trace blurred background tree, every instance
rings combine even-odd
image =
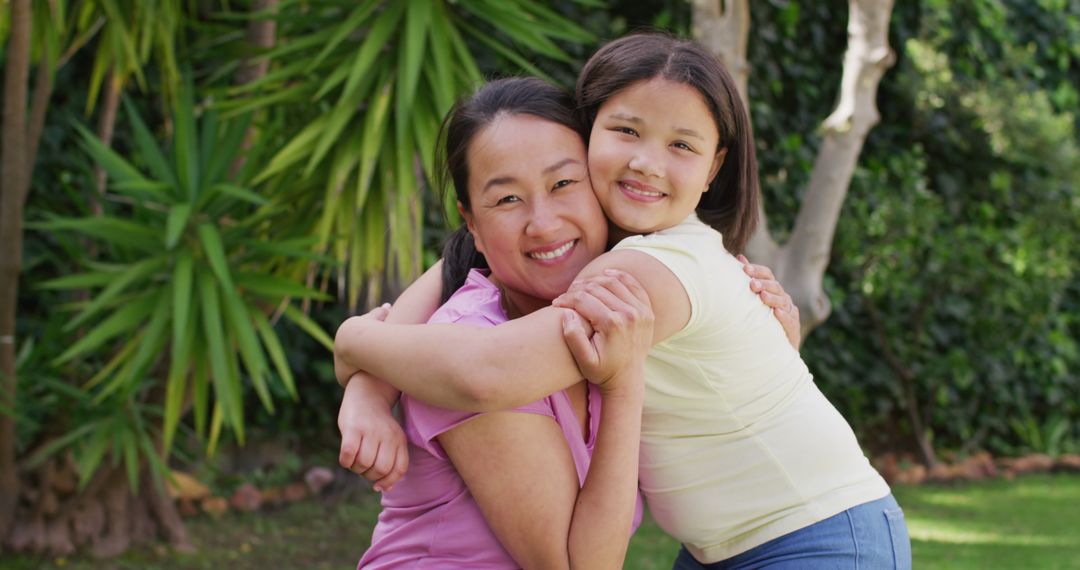
[[[340,391],[333,379],[326,335],[345,315],[390,298],[432,260],[455,213],[430,187],[435,133],[450,104],[487,77],[532,72],[570,87],[580,64],[601,42],[641,27],[660,27],[707,42],[719,36],[704,24],[740,2],[515,0],[160,2],[11,0],[0,15],[5,80],[0,205],[0,543],[6,549],[61,553],[83,548],[110,555],[157,533],[183,549],[187,536],[158,485],[168,466],[199,464],[213,450],[256,439],[288,441],[295,453],[310,454],[336,445],[335,412]],[[817,278],[831,314],[803,309],[809,324],[803,352],[819,384],[855,427],[869,452],[909,453],[923,463],[985,449],[997,454],[1077,452],[1080,445],[1079,255],[1071,245],[1080,231],[1077,77],[1080,73],[1080,6],[1067,0],[983,0],[965,3],[923,0],[895,3],[883,41],[896,59],[877,85],[878,124],[866,136],[845,184]],[[840,106],[850,2],[764,0],[745,4],[745,62],[732,64],[745,78],[772,241],[797,246],[797,217],[816,176],[814,165],[830,135],[821,123]]]

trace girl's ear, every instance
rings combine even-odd
[[[719,170],[722,166],[725,160],[728,149],[726,148],[722,148],[717,153],[715,157],[707,179],[706,192],[716,176]]]

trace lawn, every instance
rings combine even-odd
[[[954,487],[927,486],[897,488],[896,495],[906,511],[913,542],[916,569],[1080,568],[1080,476],[1044,475],[1009,481],[1000,480]],[[198,569],[261,570],[267,568],[351,568],[367,544],[377,503],[367,496],[332,508],[317,502],[298,503],[277,511],[253,515],[230,514],[217,521],[203,516],[189,520],[189,528],[200,551],[193,555],[174,555],[162,547],[139,550],[116,560],[96,563],[82,558],[44,560],[10,556],[0,559],[0,569],[58,568],[71,569]],[[626,569],[669,569],[678,546],[648,520],[632,541]]]

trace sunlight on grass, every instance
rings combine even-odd
[[[909,532],[913,541],[924,541],[957,544],[985,544],[1027,546],[1071,546],[1075,540],[1062,537],[1044,536],[1040,535],[1008,534],[975,530],[950,522],[908,517]]]

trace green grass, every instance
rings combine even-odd
[[[906,513],[912,537],[915,565],[918,569],[965,569],[1080,568],[1080,476],[1040,475],[1009,482],[1001,480],[961,486],[900,487],[894,491]],[[203,516],[187,521],[199,553],[179,556],[162,547],[141,549],[115,560],[97,562],[83,558],[45,559],[7,556],[0,559],[0,568],[18,570],[43,568],[84,569],[194,569],[263,570],[267,568],[352,568],[367,545],[377,507],[373,496],[331,508],[316,502],[299,503],[280,510],[257,514],[230,514],[217,521]],[[679,546],[647,519],[632,541],[626,565],[628,569],[669,569]]]

